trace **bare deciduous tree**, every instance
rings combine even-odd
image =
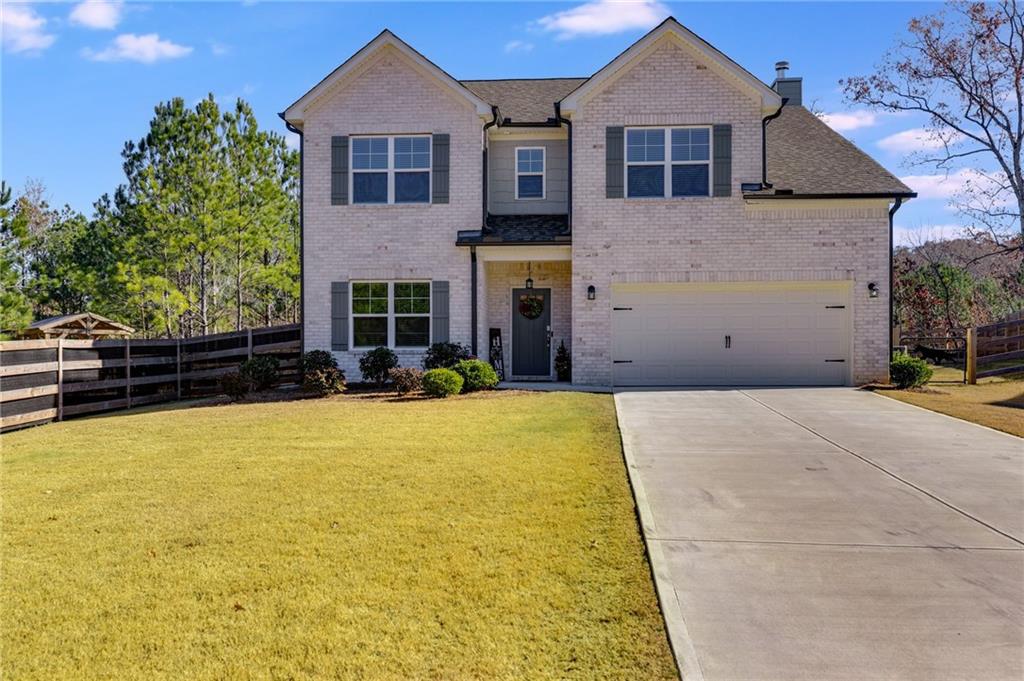
[[[1021,173],[1024,136],[1024,18],[1016,0],[1002,0],[990,3],[954,1],[935,14],[910,21],[908,34],[885,55],[875,74],[841,80],[848,101],[884,111],[921,113],[928,116],[928,146],[909,160],[950,173],[954,171],[963,183],[954,200],[957,208],[973,223],[970,229],[976,237],[990,238],[998,247],[993,253],[1006,253],[1024,248],[1024,178]]]

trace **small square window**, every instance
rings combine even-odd
[[[352,164],[354,170],[373,169],[388,169],[388,138],[352,138]]]
[[[430,318],[426,316],[415,316],[411,317],[395,317],[395,347],[427,347],[430,343]]]
[[[657,162],[664,161],[664,129],[634,129],[627,132],[627,162]]]
[[[430,165],[430,139],[425,137],[397,137],[395,141],[395,169],[427,169]]]
[[[672,165],[672,197],[698,196],[709,196],[709,177],[707,164],[694,164],[690,165]]]
[[[353,322],[353,346],[358,347],[369,347],[388,346],[388,317],[354,317]]]
[[[628,171],[628,197],[664,197],[664,165],[642,166],[629,166]]]
[[[540,175],[520,175],[518,178],[518,198],[522,199],[529,198],[543,198],[543,177]]]
[[[396,172],[395,177],[395,203],[407,203],[428,202],[430,198],[430,177],[429,172]]]
[[[375,172],[353,172],[353,203],[388,203],[388,174]]]

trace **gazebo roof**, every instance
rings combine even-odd
[[[103,336],[128,336],[134,333],[133,328],[91,312],[80,313],[57,316],[39,320],[31,324],[21,335],[31,337],[45,337],[82,336],[92,337]]]

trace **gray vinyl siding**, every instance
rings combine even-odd
[[[489,212],[498,215],[533,214],[566,214],[568,210],[568,147],[567,140],[506,141],[498,140],[490,142],[488,154],[489,170]],[[545,199],[515,200],[515,151],[516,147],[545,147]]]

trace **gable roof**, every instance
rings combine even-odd
[[[555,112],[554,105],[588,79],[586,78],[540,78],[535,79],[464,80],[460,82],[484,100],[497,106],[503,119],[510,119],[510,124],[523,123],[543,123],[554,117]]]
[[[778,93],[708,42],[679,23],[674,17],[670,16],[624,51],[565,97],[561,102],[563,111],[572,112],[577,108],[581,99],[589,93],[599,89],[635,59],[643,54],[646,49],[664,37],[668,36],[695,50],[711,63],[743,85],[760,95],[763,109],[773,111],[781,105],[781,98]]]
[[[339,81],[359,67],[364,61],[379,50],[387,46],[393,47],[453,91],[465,97],[476,109],[478,114],[488,116],[492,113],[489,104],[472,92],[446,72],[399,38],[389,30],[385,29],[373,39],[287,108],[281,117],[290,123],[301,123],[304,118],[304,111],[307,106],[318,98]]]
[[[19,335],[23,337],[63,337],[129,336],[135,332],[133,328],[97,314],[90,312],[86,312],[50,317],[33,322],[28,328],[20,331]]]
[[[774,191],[765,194],[753,193],[747,196],[787,196],[778,190],[791,190],[792,194],[804,197],[849,195],[914,196],[913,191],[868,155],[804,107],[786,105],[778,118],[769,122],[766,130],[767,180],[774,185]]]

